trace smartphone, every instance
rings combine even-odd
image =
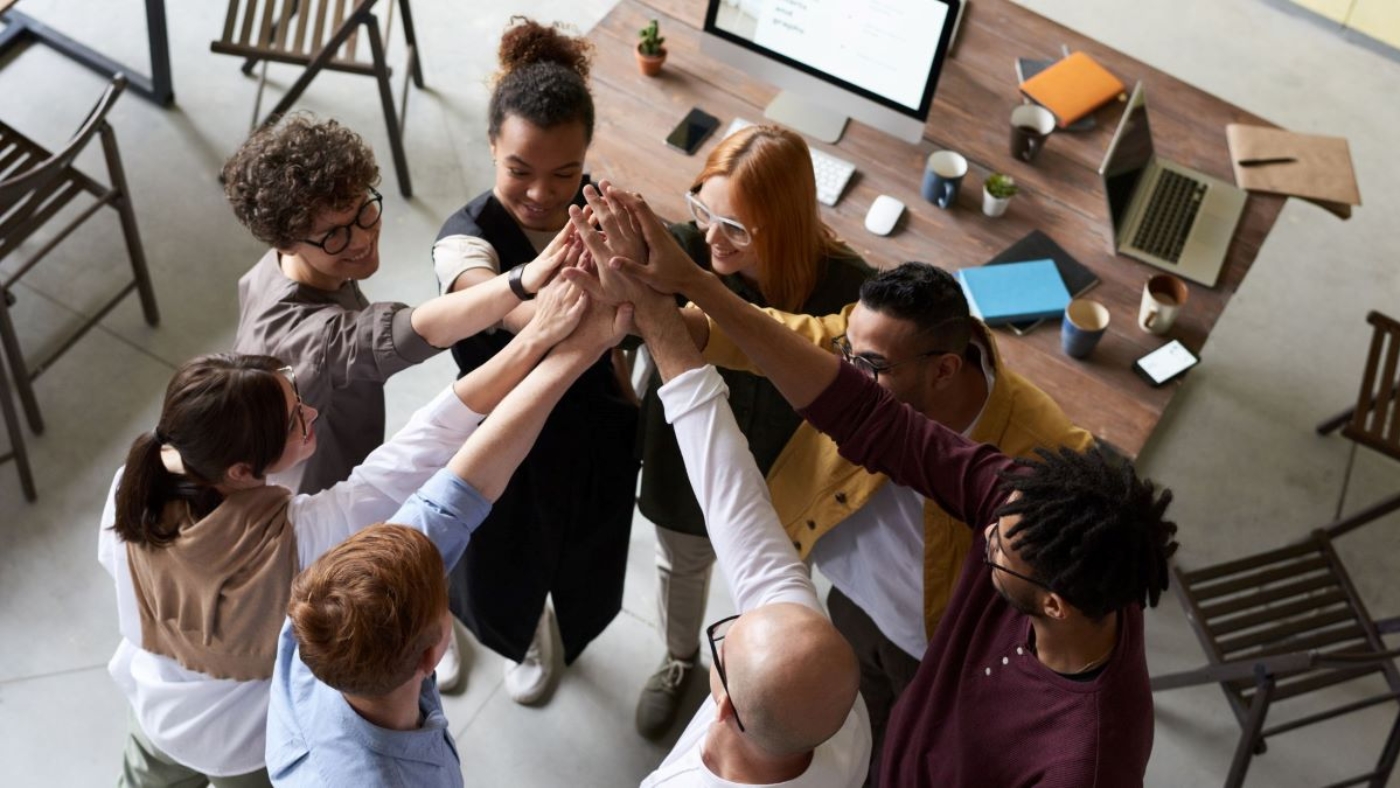
[[[1198,363],[1199,359],[1177,340],[1173,340],[1160,348],[1138,359],[1133,366],[1134,371],[1155,387],[1176,379]]]
[[[666,139],[668,145],[689,155],[694,154],[708,137],[712,134],[719,124],[718,119],[698,108],[692,108],[669,134]]]

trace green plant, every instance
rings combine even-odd
[[[985,180],[985,187],[988,193],[995,198],[1002,199],[1010,198],[1018,192],[1018,187],[1014,180],[1011,176],[1000,173],[993,173]]]
[[[656,56],[661,54],[665,38],[659,35],[658,21],[653,18],[648,25],[639,31],[640,43],[638,49],[644,56]]]

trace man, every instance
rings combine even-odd
[[[972,531],[933,500],[841,459],[834,442],[805,423],[767,474],[774,505],[789,536],[833,584],[827,602],[834,623],[855,649],[861,664],[861,692],[870,713],[874,753],[869,784],[878,783],[878,759],[887,721],[896,700],[913,678],[952,593],[972,540]],[[921,414],[977,442],[993,444],[1010,456],[1032,456],[1035,448],[1064,446],[1081,451],[1094,443],[1091,434],[1072,425],[1052,399],[1026,379],[1004,367],[989,330],[971,316],[962,289],[950,274],[932,265],[911,262],[883,272],[862,284],[859,301],[839,314],[818,318],[766,310],[772,317],[823,349],[833,348],[857,368]],[[757,371],[738,346],[713,324],[704,350],[706,360],[719,366]]]
[[[268,716],[267,765],[273,783],[280,786],[389,785],[462,786],[461,766],[432,673],[452,636],[445,571],[456,562],[538,436],[547,416],[574,380],[623,336],[629,310],[595,306],[581,324],[505,397],[450,461],[401,507],[392,520],[412,527],[380,524],[363,531],[318,558],[293,584],[287,622],[280,633]]]
[[[669,243],[661,223],[639,199],[615,192],[608,197],[638,221],[649,251],[646,264],[615,258],[606,264],[663,292],[683,294],[702,308],[773,381],[803,417],[835,439],[843,456],[933,498],[952,515],[973,525],[973,543],[950,602],[915,678],[892,713],[882,760],[882,786],[1140,785],[1152,744],[1152,704],[1143,649],[1142,606],[1155,605],[1168,583],[1167,559],[1175,551],[1175,525],[1162,519],[1171,496],[1138,479],[1131,465],[1096,448],[1084,452],[1040,450],[1038,460],[1014,460],[922,416],[854,367],[821,350],[727,293]]]
[[[710,694],[661,766],[643,782],[644,788],[735,784],[854,788],[864,781],[870,748],[868,721],[858,694],[859,668],[851,648],[821,610],[812,582],[767,498],[764,479],[727,402],[727,387],[713,366],[705,366],[672,300],[641,287],[623,288],[620,279],[603,271],[614,296],[634,303],[636,322],[665,382],[658,394],[675,434],[722,573],[728,578],[739,615],[712,624],[707,631],[711,651]],[[587,226],[576,210],[575,220],[596,259],[606,259],[609,245],[625,244],[630,227],[619,223],[603,203],[595,203],[608,241]]]

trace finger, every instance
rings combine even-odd
[[[662,290],[657,284],[653,271],[646,266],[622,257],[613,257],[608,262],[606,267],[611,271],[624,275],[658,290]]]
[[[576,206],[571,206],[569,210],[570,220],[574,226],[578,237],[582,240],[585,246],[595,259],[607,259],[608,255],[605,243],[597,230],[588,224],[581,209]],[[590,188],[586,186],[585,193]]]
[[[615,345],[628,335],[633,320],[634,308],[632,304],[624,302],[618,305],[614,315],[612,330],[612,337],[611,344]]]
[[[592,299],[600,301],[605,300],[601,285],[595,277],[577,268],[571,268],[564,271],[560,274],[568,282],[576,286],[586,295]]]
[[[602,192],[590,185],[583,188],[583,193],[586,201],[603,232],[610,239],[614,238],[618,230],[618,224],[614,212],[607,202]],[[605,180],[601,185],[608,186]]]

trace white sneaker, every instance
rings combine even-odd
[[[518,704],[532,704],[541,700],[549,688],[555,670],[554,661],[555,642],[552,609],[546,604],[533,639],[523,660],[518,663],[508,659],[504,660],[504,685],[509,696]]]
[[[436,675],[439,692],[447,694],[457,694],[465,690],[466,680],[466,673],[463,669],[460,646],[462,639],[458,630],[460,626],[454,617],[452,621],[453,633],[449,641],[448,647],[436,667]]]

